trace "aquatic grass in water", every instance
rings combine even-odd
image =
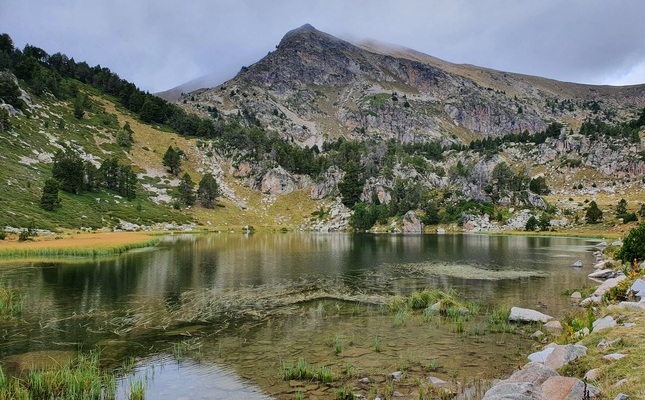
[[[129,400],[143,400],[145,397],[145,383],[141,380],[135,380],[135,381],[131,383],[130,387]]]
[[[103,372],[99,366],[99,358],[97,353],[92,353],[88,355],[80,354],[77,360],[65,366],[61,370],[39,371],[30,371],[25,381],[21,383],[32,398],[40,398],[45,399],[54,398],[77,399],[94,399],[113,398],[116,388],[114,376]]]
[[[334,345],[334,351],[336,355],[339,355],[342,351],[342,344],[341,339],[339,335],[337,335],[335,336]]]
[[[11,288],[6,287],[4,283],[0,283],[0,315],[14,316],[18,315],[22,312],[23,306],[23,297],[15,293],[15,291]]]
[[[330,383],[334,381],[334,377],[331,368],[323,366],[319,366],[318,368],[314,368],[307,363],[306,359],[301,357],[296,363],[282,363],[280,370],[280,374],[283,380],[317,380],[324,383]]]
[[[441,263],[409,263],[407,264],[396,264],[388,265],[387,267],[397,273],[406,273],[411,276],[421,276],[434,275],[477,280],[491,280],[516,279],[529,277],[546,276],[545,272],[534,270],[493,270],[471,264]]]
[[[395,314],[393,322],[395,326],[400,326],[405,324],[409,318],[410,317],[410,313],[406,310],[405,309],[401,309]]]
[[[159,237],[140,243],[132,243],[114,246],[109,246],[92,248],[88,247],[73,247],[75,246],[56,248],[31,248],[27,247],[23,248],[15,247],[0,249],[0,258],[16,258],[20,259],[25,258],[27,259],[32,258],[59,258],[64,257],[85,258],[104,257],[118,255],[134,249],[137,249],[156,246],[160,241]]]

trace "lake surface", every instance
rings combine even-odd
[[[448,381],[500,378],[522,363],[532,344],[526,336],[504,332],[482,334],[484,321],[475,319],[460,327],[418,314],[395,315],[384,306],[396,295],[406,295],[425,288],[457,289],[467,301],[475,301],[485,308],[500,305],[534,308],[557,318],[572,305],[562,291],[591,284],[587,277],[594,259],[590,250],[597,241],[569,238],[469,235],[396,235],[288,234],[228,234],[167,236],[157,248],[131,252],[112,259],[82,260],[0,264],[0,280],[25,296],[21,319],[1,322],[0,358],[42,350],[100,350],[105,364],[117,368],[126,360],[135,356],[136,371],[123,377],[118,397],[127,398],[129,380],[145,379],[148,399],[294,398],[297,392],[307,393],[307,397],[335,398],[339,385],[283,380],[279,368],[303,358],[311,365],[328,367],[342,384],[366,395],[388,392],[387,373],[403,369],[409,382],[400,391],[414,394],[414,380],[433,375]],[[580,270],[569,266],[578,259],[586,266]],[[370,377],[370,383],[357,383],[360,377]]]

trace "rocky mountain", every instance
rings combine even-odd
[[[242,68],[236,77],[216,87],[196,91],[180,98],[187,107],[202,113],[213,107],[225,115],[243,113],[257,119],[266,130],[278,132],[297,143],[308,146],[339,137],[362,139],[372,138],[393,139],[405,143],[439,140],[445,143],[465,142],[478,137],[498,137],[510,133],[543,131],[551,121],[557,121],[577,129],[585,119],[598,116],[611,119],[632,116],[645,105],[645,85],[622,87],[583,85],[465,65],[454,64],[408,49],[369,43],[353,44],[317,30],[310,25],[305,25],[286,34],[275,50],[253,65]]]

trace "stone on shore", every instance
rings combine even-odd
[[[637,279],[632,285],[629,290],[633,293],[635,297],[639,297],[642,300],[645,296],[645,280],[641,279]]]
[[[576,291],[577,292],[572,293],[571,296],[571,300],[575,302],[580,302],[582,298],[582,297],[581,293]]]
[[[552,369],[539,362],[530,362],[523,366],[521,370],[516,371],[506,380],[509,382],[526,382],[538,386],[545,382],[548,379],[553,376],[558,376],[558,373]]]
[[[612,354],[608,354],[602,357],[602,360],[607,361],[616,361],[621,359],[625,357],[626,356],[625,354],[615,353],[610,353]]]
[[[606,279],[613,278],[616,276],[616,272],[612,269],[601,269],[587,275],[589,278],[600,279]]]
[[[550,378],[541,385],[540,399],[559,400],[580,399],[584,398],[585,385],[584,382],[576,378],[560,376],[555,376]],[[598,389],[590,385],[586,385],[587,390],[592,398],[595,398],[599,393]]]
[[[611,315],[608,315],[604,317],[593,322],[593,328],[592,332],[596,332],[617,326],[617,323]]]
[[[508,319],[509,321],[522,322],[540,322],[545,323],[553,319],[551,316],[544,314],[538,311],[516,307],[512,307]]]
[[[528,357],[530,361],[543,363],[547,367],[556,370],[581,356],[585,355],[588,349],[584,346],[575,344],[559,345],[552,343],[548,345],[541,351],[530,354]]]
[[[544,329],[548,332],[552,334],[558,334],[562,333],[563,328],[561,323],[557,320],[553,320],[544,324]]]

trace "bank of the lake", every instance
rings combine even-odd
[[[22,241],[18,240],[18,235],[12,235],[0,241],[0,259],[24,260],[43,259],[63,257],[89,257],[117,255],[133,249],[155,246],[160,242],[160,236],[169,233],[129,232],[68,232],[46,235],[34,236]]]

